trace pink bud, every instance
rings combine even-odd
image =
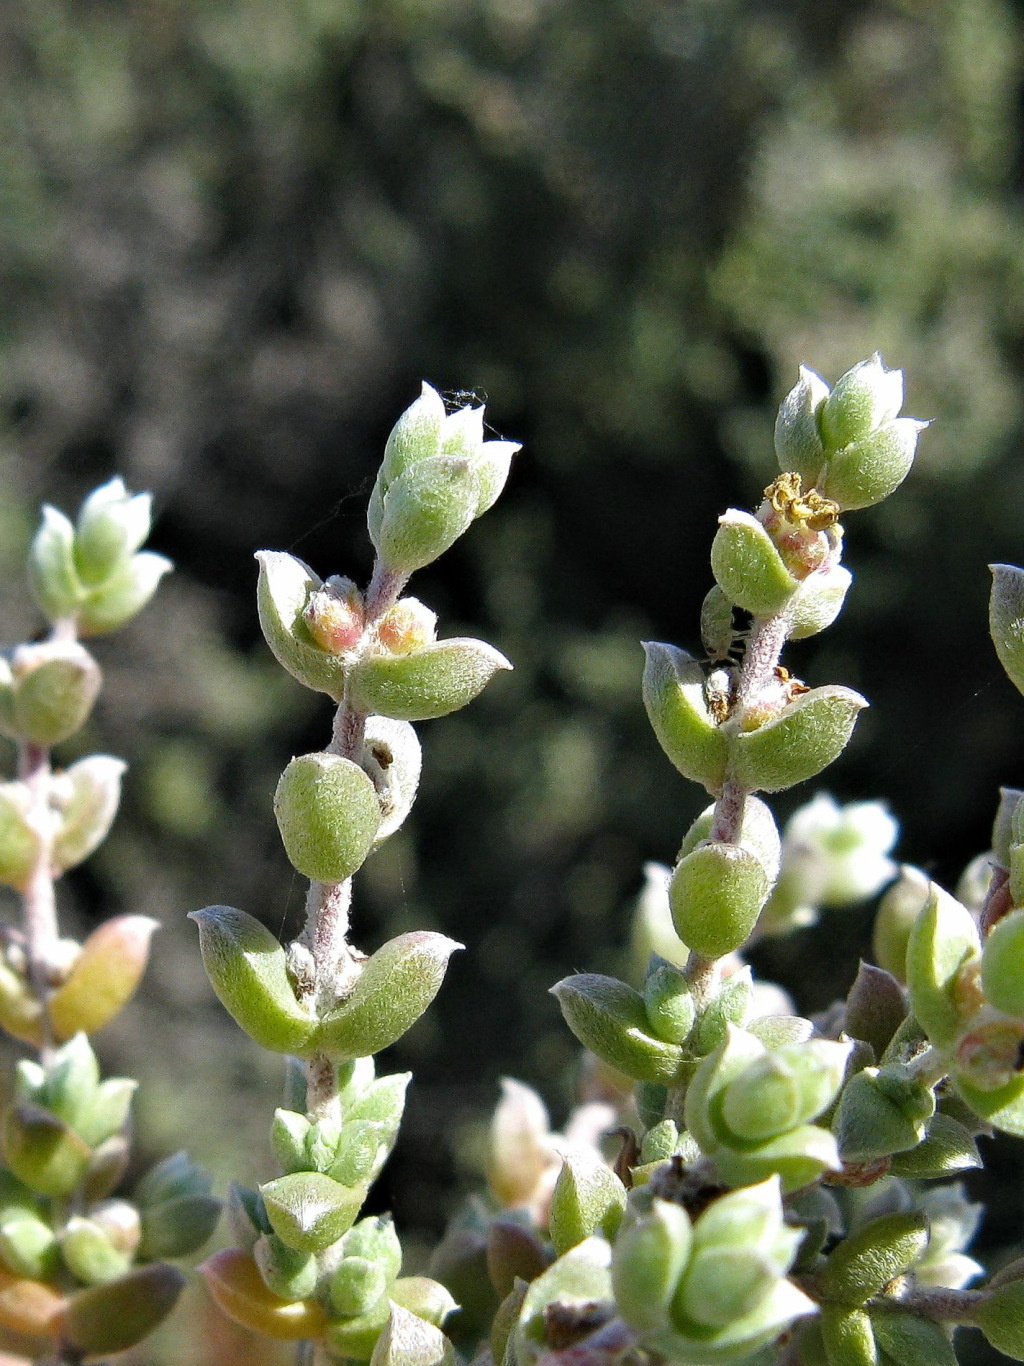
[[[400,600],[384,615],[377,628],[378,639],[387,650],[395,654],[407,654],[433,643],[436,639],[436,614],[415,598],[409,597]]]
[[[325,584],[311,593],[303,611],[303,619],[315,643],[328,653],[339,654],[352,649],[359,643],[365,628],[365,620],[361,596],[351,580],[333,577]]]

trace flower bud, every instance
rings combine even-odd
[[[278,1340],[296,1341],[322,1338],[327,1325],[326,1314],[322,1305],[315,1299],[288,1301],[277,1296],[267,1287],[253,1258],[241,1249],[226,1249],[208,1258],[199,1268],[209,1292],[217,1305],[227,1316],[247,1329]]]
[[[711,714],[706,701],[704,673],[697,661],[674,646],[647,641],[644,645],[646,660],[643,681],[643,698],[649,719],[659,743],[672,763],[684,776],[701,783],[711,792],[718,792],[724,780],[728,761],[729,742]]]
[[[811,1039],[804,1043],[788,1045],[769,1051],[754,1061],[728,1085],[724,1093],[721,1115],[723,1125],[739,1138],[757,1141],[775,1137],[811,1120],[827,1108],[841,1086],[850,1049],[850,1044]]]
[[[814,777],[838,757],[850,739],[858,712],[869,704],[854,690],[839,686],[826,686],[812,689],[790,702],[771,720],[751,731],[739,733],[733,738],[732,749],[734,772],[738,781],[748,789],[778,792]]]
[[[718,530],[712,543],[711,564],[716,581],[728,599],[757,618],[768,618],[776,615],[784,609],[797,589],[799,581],[786,565],[777,545],[761,522],[749,513],[731,509],[720,517]]]
[[[273,1294],[287,1301],[304,1300],[316,1292],[319,1270],[316,1258],[309,1253],[292,1249],[274,1234],[264,1235],[257,1239],[253,1249],[253,1256],[264,1282]]]
[[[326,1328],[326,1343],[331,1353],[345,1361],[369,1362],[386,1325],[391,1311],[391,1302],[387,1296],[383,1296],[362,1314],[332,1320]]]
[[[892,420],[902,407],[904,396],[904,376],[901,370],[887,371],[879,354],[875,353],[870,359],[858,363],[840,378],[826,399],[820,413],[820,427],[825,444],[833,451],[868,435]]]
[[[99,1064],[86,1036],[80,1032],[54,1053],[45,1067],[45,1083],[42,1095],[37,1098],[59,1117],[76,1129],[87,1115],[96,1096],[100,1081]]]
[[[436,641],[437,615],[416,599],[410,597],[401,599],[385,614],[376,627],[377,638],[382,646],[392,654],[404,655],[422,649]]]
[[[292,759],[279,780],[274,799],[274,812],[288,857],[297,870],[314,881],[329,883],[341,882],[358,870],[372,847],[380,821],[380,809],[371,780],[354,761],[334,754],[319,752]]]
[[[315,573],[300,560],[283,552],[261,551],[256,556],[259,566],[257,600],[260,624],[267,643],[278,662],[304,686],[326,693],[339,703],[345,690],[346,660],[344,656],[326,649],[315,640],[306,617],[307,608],[316,595],[329,591]]]
[[[82,728],[90,714],[101,684],[100,668],[86,650],[73,641],[47,641],[36,644],[17,646],[11,659],[12,692],[9,733],[37,745],[47,747],[60,743]]]
[[[680,937],[695,951],[707,957],[718,958],[739,948],[749,937],[770,890],[767,871],[757,856],[739,845],[709,840],[688,854],[676,865],[669,891],[674,925]]]
[[[336,1152],[327,1169],[330,1177],[346,1186],[369,1185],[379,1173],[390,1153],[389,1136],[383,1124],[372,1121],[358,1121],[345,1124],[341,1131]]]
[[[267,1216],[274,1231],[282,1241],[295,1250],[310,1253],[322,1252],[336,1242],[351,1228],[365,1195],[365,1188],[348,1189],[324,1174],[312,1172],[287,1174],[259,1187]]]
[[[378,845],[400,828],[412,807],[417,792],[421,769],[422,751],[415,731],[410,723],[372,714],[366,722],[361,766],[373,783],[381,813],[376,839]]]
[[[259,921],[237,909],[217,906],[190,913],[199,928],[204,968],[222,1004],[251,1038],[266,1049],[307,1058],[312,1051],[316,1022],[297,1000],[286,970],[286,953],[278,941]]]
[[[366,626],[362,599],[353,581],[334,576],[321,587],[310,592],[302,612],[302,619],[315,645],[331,655],[340,655],[356,647],[361,641]]]
[[[75,567],[83,584],[91,587],[103,582],[143,544],[150,532],[152,511],[152,497],[148,494],[128,496],[123,480],[114,478],[91,493],[83,503],[78,516],[74,542]]]
[[[54,624],[74,616],[87,591],[80,579],[75,564],[75,530],[69,519],[53,507],[45,505],[42,510],[42,520],[30,546],[28,561],[28,574],[31,590],[44,614]]]
[[[677,1084],[685,1064],[681,1047],[656,1038],[651,1034],[643,998],[637,991],[614,979],[594,974],[582,974],[563,979],[552,988],[569,1028],[582,1044],[617,1069],[636,1080]]]
[[[626,1190],[619,1178],[614,1174],[597,1151],[581,1144],[572,1144],[562,1148],[563,1162],[552,1196],[549,1219],[549,1234],[557,1255],[561,1255],[595,1233],[612,1240],[621,1222],[626,1202]]]
[[[128,1168],[130,1157],[130,1149],[128,1141],[124,1134],[119,1133],[106,1140],[94,1148],[82,1185],[82,1196],[88,1202],[104,1200],[120,1185]]]
[[[424,1012],[440,989],[451,953],[464,946],[440,934],[424,931],[412,931],[388,941],[367,960],[352,990],[339,1005],[322,1017],[315,1036],[315,1048],[340,1062],[377,1053],[400,1038]]]
[[[425,647],[409,654],[367,655],[353,668],[350,679],[350,699],[361,710],[404,721],[420,721],[438,718],[460,709],[476,698],[497,671],[513,668],[508,660],[498,651],[486,643],[466,638],[451,638]]]
[[[798,472],[807,488],[814,487],[825,455],[819,424],[822,407],[829,395],[829,387],[821,377],[802,364],[799,369],[799,380],[780,405],[775,427],[775,447],[780,470]]]

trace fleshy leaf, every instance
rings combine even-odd
[[[770,890],[768,872],[755,854],[740,845],[708,841],[687,854],[674,869],[669,891],[673,922],[677,933],[691,949],[709,958],[718,958],[741,947],[750,935]]]
[[[350,683],[350,700],[361,709],[398,720],[421,721],[444,716],[463,707],[476,698],[497,671],[511,669],[512,665],[501,653],[486,643],[466,638],[452,638],[406,655],[370,655],[359,662],[352,671]]]
[[[565,1146],[562,1167],[555,1185],[549,1213],[549,1235],[558,1256],[596,1233],[612,1241],[621,1221],[626,1202],[626,1190],[619,1178],[613,1173],[596,1150],[581,1144]]]
[[[849,741],[859,711],[868,704],[862,696],[848,688],[833,685],[812,689],[786,705],[779,714],[755,730],[735,734],[732,744],[733,766],[737,780],[749,789],[779,792],[815,776],[836,759]]]
[[[558,1000],[567,1024],[580,1042],[607,1062],[637,1080],[675,1084],[681,1079],[684,1061],[682,1048],[654,1037],[651,1033],[642,995],[622,982],[597,974],[582,974],[563,979],[550,990]]]
[[[279,663],[300,682],[339,701],[344,693],[346,662],[344,656],[329,653],[315,644],[302,615],[312,593],[323,588],[323,581],[301,560],[282,552],[262,551],[255,556],[260,566],[257,599],[260,624],[268,644]]]
[[[66,980],[49,999],[49,1014],[55,1038],[62,1042],[78,1032],[94,1034],[115,1017],[131,998],[140,982],[148,961],[150,940],[160,923],[147,916],[119,916],[102,924],[86,940]]]
[[[235,1322],[253,1331],[278,1340],[295,1341],[322,1337],[327,1325],[326,1313],[319,1301],[312,1299],[289,1302],[273,1294],[266,1285],[253,1258],[247,1252],[233,1248],[218,1252],[204,1262],[199,1268],[208,1290],[218,1307]]]
[[[799,581],[791,574],[774,542],[762,523],[749,513],[730,508],[719,520],[719,528],[712,543],[711,564],[715,579],[731,602],[758,618],[773,617],[784,609],[797,589]]]
[[[365,1196],[365,1188],[348,1188],[324,1174],[313,1172],[302,1172],[285,1175],[262,1185],[260,1189],[267,1215],[275,1233],[290,1247],[298,1251],[314,1253],[323,1251],[341,1238],[352,1226]]]
[[[933,1043],[944,1046],[952,1042],[959,1032],[968,1007],[958,1000],[957,991],[964,969],[978,958],[980,947],[980,938],[973,918],[963,906],[936,884],[932,882],[928,902],[914,924],[907,948],[907,980],[914,1014]]]
[[[705,700],[704,674],[699,663],[685,652],[669,645],[649,641],[644,645],[646,661],[643,679],[643,698],[650,722],[660,745],[672,763],[684,776],[702,784],[711,792],[717,791],[724,781],[728,759],[728,741],[711,716]]]
[[[282,773],[274,797],[274,812],[289,860],[299,872],[314,881],[333,883],[341,882],[356,872],[372,849],[380,822],[380,807],[371,779],[355,762],[336,754],[316,753],[293,758]]]

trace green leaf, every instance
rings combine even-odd
[[[439,1329],[396,1303],[392,1303],[390,1317],[374,1348],[370,1361],[372,1366],[455,1366],[456,1358],[453,1344]]]
[[[656,642],[645,642],[646,661],[643,678],[643,699],[651,725],[662,748],[675,767],[686,777],[705,786],[709,792],[718,792],[724,780],[728,761],[728,740],[709,712],[705,698],[704,673],[698,662],[685,652],[674,647]]]
[[[862,1309],[852,1309],[832,1304],[824,1304],[821,1309],[820,1320],[823,1343],[829,1366],[881,1366],[871,1320]]]
[[[10,1105],[3,1116],[3,1149],[6,1163],[15,1176],[32,1190],[42,1195],[60,1198],[70,1195],[81,1183],[89,1166],[92,1154],[87,1144],[65,1123],[47,1109],[31,1103]]]
[[[872,1324],[877,1343],[898,1366],[958,1366],[958,1359],[947,1331],[939,1324],[914,1314],[886,1308],[872,1314]]]
[[[406,655],[369,655],[353,668],[350,680],[350,701],[358,708],[397,720],[421,721],[444,716],[465,706],[477,697],[496,672],[511,669],[512,665],[501,653],[486,643],[467,638],[454,638],[436,643]]]
[[[314,881],[336,884],[353,875],[363,863],[374,844],[381,817],[380,806],[370,777],[353,761],[335,754],[317,753],[293,758],[282,773],[274,797],[274,812],[289,860],[300,873]]]
[[[141,552],[122,565],[113,575],[93,590],[77,613],[78,632],[84,636],[104,634],[121,628],[144,608],[155,593],[161,580],[173,567],[171,561],[161,555],[150,552]]]
[[[914,1148],[894,1155],[890,1170],[892,1175],[911,1180],[936,1179],[980,1167],[982,1162],[973,1138],[967,1128],[956,1120],[940,1112],[932,1116],[926,1137]]]
[[[148,1259],[176,1258],[193,1253],[203,1246],[212,1235],[219,1220],[222,1205],[220,1200],[208,1194],[195,1194],[182,1195],[141,1209],[142,1236],[139,1247],[140,1255]]]
[[[13,722],[17,734],[35,744],[46,747],[58,744],[80,730],[88,718],[101,686],[99,666],[82,646],[70,642],[44,643],[39,645],[19,647],[14,656]]]
[[[289,1173],[259,1187],[267,1216],[275,1233],[292,1249],[307,1253],[322,1252],[340,1239],[352,1226],[365,1197],[365,1187],[348,1188],[320,1172]]]
[[[1004,564],[994,564],[989,566],[994,578],[990,601],[990,631],[997,655],[1007,674],[1019,691],[1024,692],[1024,570]]]
[[[433,1000],[440,988],[451,954],[463,946],[443,935],[425,931],[413,931],[388,941],[367,960],[350,994],[321,1020],[314,1037],[314,1050],[325,1053],[338,1062],[373,1055],[396,1041],[415,1023]]]
[[[124,1351],[138,1343],[156,1328],[172,1310],[185,1284],[185,1277],[178,1270],[164,1263],[155,1263],[137,1269],[116,1280],[80,1291],[70,1296],[62,1321],[62,1336],[70,1346],[89,1356]]]
[[[834,685],[812,689],[786,705],[778,715],[757,729],[735,734],[732,739],[732,755],[735,778],[750,790],[781,791],[815,776],[836,759],[849,741],[859,711],[868,705],[863,697],[848,688]]]
[[[119,805],[122,776],[127,766],[119,759],[105,755],[94,755],[81,760],[53,778],[51,790],[51,804],[59,807],[60,819],[53,843],[53,859],[57,868],[62,872],[80,863],[96,849],[108,832]]]
[[[1024,1361],[1024,1281],[1017,1280],[990,1291],[976,1309],[974,1320],[992,1347],[1016,1361]]]
[[[1018,909],[998,920],[985,939],[982,960],[982,985],[987,1000],[999,1010],[1016,1017],[1024,1016],[1024,910]]]
[[[834,1249],[818,1274],[818,1286],[824,1298],[856,1308],[880,1292],[897,1276],[909,1270],[924,1252],[928,1241],[928,1221],[925,1214],[914,1211],[902,1211],[882,1215],[853,1232]]]
[[[865,508],[876,504],[891,495],[907,476],[913,464],[919,434],[929,424],[909,418],[898,418],[859,440],[834,453],[825,464],[818,487],[823,495],[836,501],[844,511]]]
[[[951,1079],[958,1094],[977,1115],[999,1130],[1020,1137],[1024,1137],[1024,1076],[1016,1076],[1006,1084],[993,1090],[984,1090],[969,1083],[962,1075],[955,1071],[951,1075]]]
[[[933,1043],[942,1046],[952,1043],[958,1034],[969,1006],[964,1006],[957,1000],[957,988],[964,968],[980,955],[980,938],[973,918],[963,906],[936,884],[932,882],[928,902],[914,924],[907,950],[907,979],[913,1012]]]
[[[345,656],[328,653],[314,642],[308,630],[303,614],[311,594],[324,587],[322,580],[303,562],[283,552],[259,551],[256,556],[259,566],[257,600],[260,624],[268,645],[279,663],[295,678],[309,688],[326,693],[338,702],[344,694],[346,663]]]
[[[692,1227],[686,1211],[679,1205],[654,1198],[651,1210],[626,1225],[614,1243],[612,1261],[612,1282],[617,1309],[629,1326],[640,1332],[657,1331],[670,1327],[669,1311],[678,1284],[688,1260],[692,1243]]]
[[[635,1080],[678,1085],[684,1069],[684,1054],[680,1047],[654,1037],[651,1033],[642,996],[628,985],[611,978],[595,974],[583,974],[565,978],[550,989],[558,1001],[570,1030],[584,1046]]]
[[[407,468],[391,482],[382,498],[379,524],[375,543],[381,558],[391,572],[406,575],[431,563],[447,550],[468,528],[474,519],[481,501],[480,483],[472,460],[462,457],[439,455],[421,460]]]
[[[784,609],[798,587],[798,581],[788,570],[777,547],[762,523],[753,515],[731,508],[721,517],[711,550],[711,567],[717,582],[731,602],[758,618],[772,618]]]
[[[51,506],[43,505],[41,523],[30,546],[28,561],[28,574],[31,590],[44,614],[53,623],[73,616],[85,596],[86,591],[78,576],[74,560],[74,527],[68,518]]]
[[[852,574],[841,565],[833,565],[828,569],[814,572],[801,582],[786,608],[788,626],[787,635],[790,640],[805,639],[825,629],[833,623],[842,609],[846,594],[852,582]]]
[[[247,913],[225,906],[212,906],[188,915],[198,924],[204,966],[219,1000],[248,1035],[264,1048],[307,1058],[314,1052],[315,1021],[297,1000],[286,970],[285,950],[267,928]]]
[[[620,1225],[626,1202],[626,1189],[596,1150],[581,1144],[570,1144],[563,1149],[563,1161],[552,1197],[549,1215],[549,1234],[557,1255],[561,1255],[594,1234],[600,1234],[611,1241]]]
[[[869,1067],[856,1074],[845,1086],[833,1125],[843,1159],[847,1161],[866,1161],[915,1148],[924,1138],[935,1107],[934,1095],[929,1086],[901,1074],[897,1069]]]

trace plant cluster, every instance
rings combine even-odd
[[[109,755],[84,756],[62,771],[51,765],[51,751],[76,737],[87,723],[102,683],[99,665],[79,640],[121,628],[147,604],[171,563],[139,548],[150,533],[150,496],[130,496],[117,478],[90,494],[75,524],[48,506],[28,554],[31,589],[51,628],[45,639],[16,646],[0,662],[0,729],[17,747],[17,777],[0,785],[0,880],[21,896],[22,924],[4,929],[0,946],[0,1025],[36,1053],[19,1062],[0,1121],[0,1342],[7,1351],[70,1363],[129,1348],[143,1338],[173,1309],[185,1279],[166,1259],[188,1254],[206,1242],[220,1215],[210,1177],[181,1152],[163,1161],[140,1180],[129,1196],[117,1194],[131,1159],[130,1110],[137,1082],[121,1077],[103,1079],[88,1037],[110,1022],[130,1000],[144,971],[156,921],[140,915],[122,915],[100,925],[82,944],[60,935],[55,880],[88,857],[105,838],[118,808],[124,763]]]
[[[558,1135],[532,1090],[508,1080],[492,1126],[490,1191],[457,1214],[424,1275],[403,1275],[403,1249],[390,1217],[364,1214],[367,1193],[396,1142],[409,1075],[378,1075],[376,1057],[414,1024],[437,994],[456,943],[443,934],[412,930],[364,955],[349,939],[353,878],[374,849],[403,824],[417,795],[421,755],[414,725],[466,706],[508,662],[483,641],[438,638],[435,614],[404,591],[410,576],[446,551],[501,494],[516,445],[485,438],[482,407],[447,408],[429,385],[392,430],[368,510],[376,561],[366,590],[277,551],[259,554],[259,620],[276,659],[302,685],[330,696],[337,710],[326,749],[290,760],[273,800],[285,853],[309,884],[303,933],[285,946],[252,914],[221,905],[194,912],[206,971],[221,1003],[256,1044],[286,1057],[285,1097],[269,1128],[280,1173],[254,1189],[233,1185],[228,1208],[236,1245],[210,1256],[200,1270],[218,1307],[248,1330],[298,1344],[299,1361],[435,1366],[471,1359],[479,1366],[714,1366],[955,1366],[954,1329],[971,1324],[1008,1356],[1024,1361],[1024,1263],[1012,1263],[978,1288],[982,1268],[966,1253],[981,1213],[954,1178],[981,1164],[976,1139],[997,1130],[1024,1137],[1024,792],[1003,791],[990,852],[967,868],[956,897],[890,856],[896,824],[880,804],[813,799],[780,831],[764,798],[818,776],[846,747],[865,699],[844,685],[807,686],[780,663],[785,643],[818,634],[839,617],[850,583],[841,517],[891,496],[910,471],[923,423],[901,415],[904,377],[872,356],[829,386],[806,368],[780,408],[774,437],[780,470],[754,514],[730,508],[719,520],[701,623],[703,657],[660,642],[646,645],[643,702],[666,757],[713,799],[684,835],[673,869],[652,870],[637,935],[653,944],[641,989],[607,975],[574,974],[552,988],[568,1025],[587,1052],[584,1100]],[[54,627],[48,641],[13,651],[0,698],[0,726],[19,742],[20,779],[2,787],[2,876],[23,895],[24,933],[9,932],[0,977],[0,1024],[40,1050],[39,1062],[23,1062],[2,1129],[5,1193],[0,1219],[0,1324],[22,1351],[76,1361],[135,1343],[172,1305],[182,1278],[161,1260],[205,1242],[218,1213],[206,1178],[179,1154],[145,1177],[131,1202],[109,1198],[124,1168],[131,1081],[101,1081],[87,1038],[127,1001],[142,971],[151,922],[112,921],[80,948],[57,937],[52,877],[94,849],[113,819],[121,766],[100,756],[53,775],[48,750],[82,727],[96,693],[99,671],[76,637],[119,626],[149,598],[167,563],[138,549],[149,528],[149,504],[114,481],[87,499],[76,527],[48,509],[29,560],[34,591]],[[812,1021],[742,961],[754,941],[813,922],[821,908],[859,901],[887,884],[873,934],[876,965],[862,964],[845,1000]],[[995,566],[991,623],[996,652],[1024,693],[1024,570]]]

